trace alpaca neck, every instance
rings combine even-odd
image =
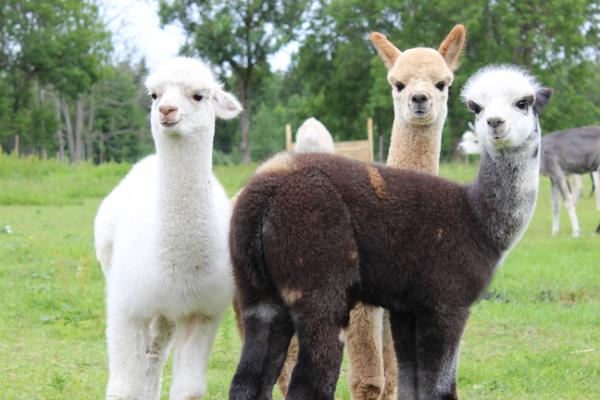
[[[419,126],[409,125],[396,119],[394,121],[390,147],[387,161],[387,165],[392,167],[403,168],[414,170],[435,175],[438,175],[443,121],[437,121],[430,125],[424,126]]]
[[[476,180],[467,190],[469,202],[484,231],[495,247],[502,252],[509,250],[518,240],[524,232],[532,217],[536,202],[539,184],[539,148],[540,142],[539,135],[535,135],[526,143],[517,149],[511,149],[504,151],[489,151],[484,147],[482,151],[479,171]]]
[[[156,142],[158,165],[158,226],[156,230],[160,255],[163,259],[163,264],[175,269],[196,268],[202,264],[201,244],[198,234],[207,235],[207,228],[215,225],[210,223],[214,215],[211,186],[212,174],[212,135],[207,132],[196,132],[189,136],[159,136]],[[186,260],[195,263],[189,266]]]

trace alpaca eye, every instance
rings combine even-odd
[[[476,114],[479,114],[482,109],[482,107],[476,103],[472,101],[469,101],[468,104],[468,108],[473,112]]]
[[[519,101],[514,105],[518,108],[522,110],[524,110],[526,109],[528,104],[527,103],[526,99],[523,99]]]
[[[154,100],[158,99],[157,98],[157,94],[155,93],[151,93],[151,98]]]
[[[435,86],[438,90],[443,91],[445,87],[445,83],[443,81],[439,81],[441,82],[438,82]]]
[[[203,97],[201,94],[197,93],[198,94],[194,94],[193,97],[194,100],[199,102],[200,101],[204,98]]]
[[[405,85],[403,83],[399,82],[395,84],[395,86],[398,92],[402,91],[405,87]]]

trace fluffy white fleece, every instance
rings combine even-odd
[[[231,206],[225,191],[212,172],[212,151],[215,117],[230,118],[238,114],[241,108],[235,97],[223,91],[220,84],[205,65],[196,59],[176,58],[161,67],[146,80],[147,87],[152,96],[151,125],[157,153],[138,162],[101,204],[95,223],[95,239],[96,253],[106,278],[109,369],[107,399],[155,400],[160,398],[160,380],[162,368],[172,343],[175,350],[170,398],[174,400],[199,399],[205,395],[205,370],[218,325],[232,298],[234,288],[228,249],[228,231]]]

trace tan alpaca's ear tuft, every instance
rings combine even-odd
[[[439,47],[438,51],[445,60],[449,68],[454,71],[459,67],[460,59],[465,41],[466,35],[466,30],[462,24],[457,24],[451,31]]]
[[[387,39],[385,35],[377,32],[372,32],[369,37],[380,57],[383,61],[385,65],[388,70],[392,68],[396,60],[402,52],[397,48]]]

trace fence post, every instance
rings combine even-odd
[[[19,135],[15,135],[15,142],[14,151],[18,159],[19,155],[19,148],[20,140]]]
[[[383,163],[384,143],[384,136],[381,134],[379,134],[379,138],[378,153],[379,162]]]
[[[286,149],[288,152],[292,152],[293,150],[292,133],[292,129],[291,124],[286,124],[285,128],[286,140]]]
[[[370,162],[373,162],[374,158],[374,153],[373,132],[373,121],[371,117],[369,117],[367,123],[367,128],[369,147],[369,154]]]

